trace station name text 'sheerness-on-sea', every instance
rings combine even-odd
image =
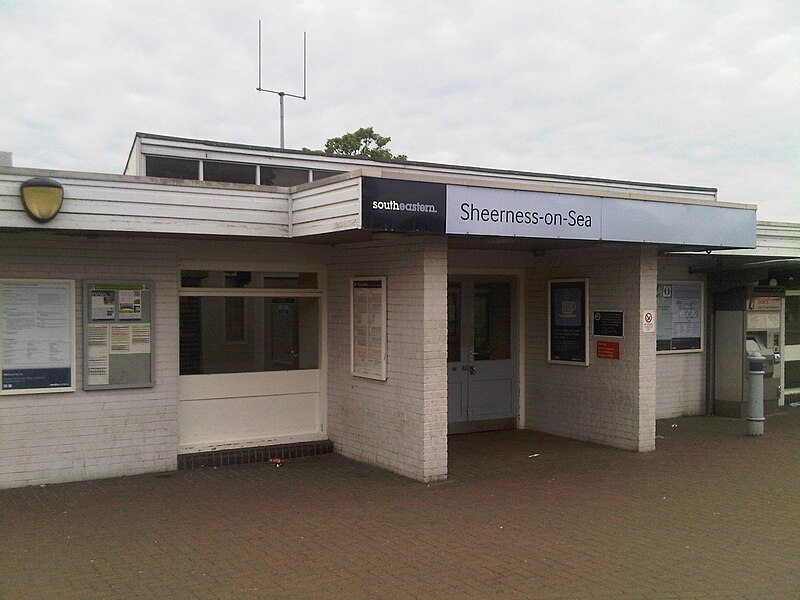
[[[479,208],[471,203],[465,202],[460,205],[460,220],[465,221],[489,223],[505,223],[533,225],[581,227],[592,227],[592,216],[579,213],[575,210],[570,210],[564,214],[560,212],[545,212],[499,209]]]

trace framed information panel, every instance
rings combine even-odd
[[[704,284],[700,281],[686,281],[684,282],[659,282],[657,290],[657,351],[662,352],[675,351],[702,351],[703,313]]]
[[[154,355],[153,299],[152,286],[149,282],[86,282],[84,299],[83,390],[150,387],[154,386]]]
[[[548,282],[548,362],[582,365],[588,365],[588,305],[587,301],[588,289],[588,280],[584,279],[577,280],[552,280]]]
[[[75,286],[72,280],[0,279],[0,368],[2,372],[2,384],[0,395],[13,394],[75,391]]]
[[[351,375],[380,380],[387,380],[386,355],[386,327],[387,319],[386,296],[386,277],[361,277],[351,279]]]

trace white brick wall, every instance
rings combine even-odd
[[[655,309],[656,249],[608,244],[587,250],[553,251],[537,258],[526,272],[526,387],[526,427],[558,435],[641,451],[653,450],[655,445],[655,333],[641,333],[641,310]],[[590,366],[578,366],[547,363],[547,279],[589,278],[589,310],[624,310],[624,339],[620,340],[620,360],[596,358],[596,339],[589,337]]]
[[[418,480],[431,481],[447,477],[446,285],[447,281],[447,250],[445,237],[385,235],[374,242],[342,245],[335,248],[328,272],[328,432],[338,452],[346,456],[383,467]],[[350,278],[356,276],[386,276],[388,313],[387,381],[377,381],[350,376]]]
[[[70,279],[76,280],[76,310],[77,392],[0,396],[0,487],[13,487],[168,470],[176,468],[177,442],[178,305],[176,300],[177,280],[175,242],[143,237],[102,236],[97,239],[37,232],[0,235],[0,277]],[[82,390],[82,345],[83,279],[143,279],[153,282],[155,301],[155,327],[156,387],[142,389],[86,392]]]
[[[704,414],[706,403],[706,350],[702,352],[682,353],[657,353],[657,379],[656,419],[660,419],[691,415]],[[658,266],[658,281],[669,281],[705,280],[704,274],[690,274],[688,264],[689,259],[677,256],[659,257]],[[706,302],[704,318],[708,319],[708,307]],[[704,344],[708,343],[703,331]]]

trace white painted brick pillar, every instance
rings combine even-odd
[[[354,459],[377,465],[418,480],[431,481],[445,478],[447,473],[447,401],[446,332],[447,248],[445,237],[393,234],[385,234],[370,242],[336,246],[328,272],[328,432],[337,452]],[[350,278],[357,276],[385,276],[387,280],[387,381],[378,381],[356,377],[350,375]]]
[[[638,344],[639,348],[639,407],[638,450],[642,452],[655,450],[656,406],[656,332],[643,332],[641,322],[644,311],[651,311],[656,314],[656,297],[658,270],[657,251],[653,246],[641,246],[639,289],[640,319]]]

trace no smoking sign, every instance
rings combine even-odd
[[[654,311],[650,310],[645,310],[642,314],[642,332],[650,333],[655,331],[655,318]]]

